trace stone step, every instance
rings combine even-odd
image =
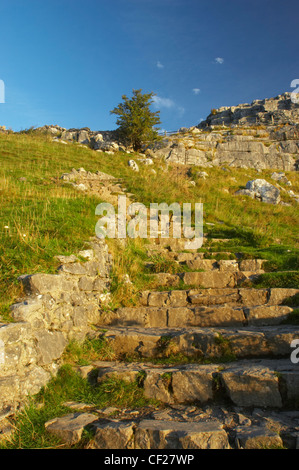
[[[207,449],[230,449],[228,435],[219,422],[206,422],[195,423],[176,421],[168,421],[144,419],[138,423],[133,421],[128,422],[113,420],[107,423],[98,422],[93,424],[95,431],[95,436],[89,448],[98,449]],[[194,455],[183,455],[179,456],[173,455],[163,456],[151,455],[151,462],[163,463],[162,461],[174,464],[191,463],[194,458]]]
[[[180,261],[182,262],[187,260],[191,260],[195,257],[199,259],[209,259],[217,257],[224,257],[227,259],[237,259],[241,260],[243,256],[243,253],[224,251],[213,251],[209,250],[201,252],[194,252],[194,250],[182,250],[175,251],[174,249],[170,251],[170,247],[166,245],[164,246],[155,244],[146,246],[146,252],[149,257],[156,255],[166,256],[170,259]]]
[[[162,291],[143,291],[140,295],[140,305],[152,307],[184,307],[198,305],[209,306],[214,305],[245,306],[249,307],[259,305],[280,305],[288,299],[293,297],[299,293],[299,289],[275,288],[264,289],[244,288],[208,288],[206,289],[174,290],[161,292]]]
[[[196,260],[203,259],[201,260],[208,259],[213,259],[219,257],[219,258],[223,257],[228,258],[232,260],[236,259],[241,262],[242,257],[242,253],[235,253],[224,251],[226,252],[214,252],[210,251],[206,252],[199,252],[193,253],[195,252],[169,252],[169,256],[173,259],[179,262],[183,262]]]
[[[145,396],[167,404],[184,404],[191,403],[204,404],[208,402],[215,403],[228,400],[231,404],[240,407],[246,407],[282,408],[291,406],[295,409],[299,409],[299,372],[298,365],[294,364],[288,359],[262,359],[258,360],[245,360],[234,363],[201,365],[193,364],[174,366],[154,367],[150,365],[141,363],[132,364],[120,363],[115,365],[103,362],[97,364],[98,372],[98,382],[112,377],[134,382],[138,377],[139,382],[143,387]]]
[[[221,260],[217,261],[216,259],[205,259],[194,257],[194,259],[187,260],[182,262],[176,260],[181,267],[185,266],[189,269],[194,271],[198,270],[206,272],[208,271],[227,272],[238,272],[240,271],[253,272],[256,274],[263,274],[265,271],[261,268],[264,260],[246,260],[242,261],[232,260]],[[155,262],[148,262],[144,265],[150,269],[155,266]]]
[[[245,327],[237,329],[231,328],[132,328],[112,328],[101,333],[101,337],[107,340],[119,357],[162,359],[171,358],[176,361],[193,360],[201,362],[206,360],[220,362],[229,358],[278,357],[288,357],[292,354],[291,342],[299,337],[299,325],[285,325],[279,327],[275,326],[267,327]]]
[[[101,318],[101,326],[135,326],[149,328],[203,327],[219,327],[232,326],[241,327],[245,325],[277,325],[288,318],[289,315],[293,312],[293,308],[287,306],[271,305],[266,305],[246,307],[238,307],[225,305],[204,306],[197,305],[182,307],[126,307],[120,308],[115,312],[106,313]]]
[[[193,270],[214,271],[227,272],[225,271],[234,272],[240,271],[249,272],[254,272],[258,274],[261,274],[265,272],[262,268],[262,266],[265,260],[261,259],[245,260],[239,261],[235,259],[233,260],[221,260],[217,261],[216,259],[203,259],[197,256],[198,255],[194,255],[188,259],[181,261],[181,259],[186,257],[178,256],[177,261],[182,265],[184,265]]]
[[[154,238],[153,237],[152,244],[164,248],[166,248],[171,251],[181,251],[186,250],[186,243],[194,241],[194,238],[189,239],[187,238],[164,238],[160,237]],[[204,247],[207,242],[209,245],[225,243],[229,243],[233,240],[229,238],[222,239],[220,238],[208,238],[204,235],[203,240]]]
[[[230,287],[230,288],[246,286],[248,282],[256,280],[260,275],[262,273],[247,271],[238,271],[234,272],[226,271],[207,271],[205,272],[183,272],[174,274],[166,273],[157,273],[151,275],[152,280],[157,287],[178,287],[182,285],[205,288],[225,288]],[[289,273],[293,273],[296,271],[292,271],[288,272],[281,272],[285,275]],[[282,273],[276,272],[277,276]]]
[[[167,405],[155,410],[150,407],[139,409],[128,409],[124,410],[109,407],[91,412],[73,413],[52,419],[45,423],[46,430],[68,444],[73,445],[80,441],[83,431],[88,427],[93,433],[93,437],[84,448],[109,450],[116,449],[168,449],[167,455],[151,455],[149,461],[153,464],[195,464],[194,450],[190,455],[190,449],[241,449],[280,448],[299,449],[298,430],[299,411],[291,411],[264,409],[247,409],[235,407],[220,405],[209,406],[209,404],[203,406],[185,405]],[[128,464],[134,467],[139,457],[121,457],[113,454],[105,459],[105,463],[111,464]],[[189,449],[187,454],[169,452],[169,449]],[[114,409],[114,419],[107,416]],[[0,432],[4,428],[0,426]]]
[[[184,272],[175,274],[163,273],[152,274],[151,276],[155,285],[162,287],[177,287],[182,283],[187,286],[191,286],[205,288],[223,288],[230,287],[232,288],[240,286],[246,281],[252,281],[259,275],[254,272],[232,272],[226,271],[228,272],[206,271],[208,272]]]

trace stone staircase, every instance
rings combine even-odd
[[[257,447],[299,447],[299,368],[291,360],[291,342],[299,337],[299,325],[292,324],[287,320],[294,309],[283,304],[298,293],[299,289],[286,289],[280,288],[258,289],[246,287],[246,283],[262,273],[263,259],[243,260],[239,254],[226,253],[231,259],[216,260],[219,253],[209,253],[210,259],[206,259],[207,253],[184,252],[177,245],[169,251],[165,241],[161,245],[152,247],[189,270],[177,274],[161,273],[152,275],[157,286],[154,290],[141,292],[139,305],[131,308],[123,307],[114,312],[102,314],[98,335],[108,341],[117,353],[118,361],[108,362],[98,361],[89,368],[98,370],[98,382],[113,377],[128,381],[138,380],[146,397],[158,400],[164,404],[164,410],[150,414],[146,419],[111,419],[107,422],[98,421],[95,425],[96,432],[92,447],[110,449],[115,444],[106,437],[112,432],[119,436],[117,448],[146,449],[175,449]],[[189,287],[179,289],[182,284]]]

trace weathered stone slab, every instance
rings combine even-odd
[[[187,293],[188,292],[183,290],[181,291],[177,291],[173,290],[169,292],[169,306],[172,307],[183,307],[188,305]]]
[[[117,310],[117,313],[111,317],[107,324],[123,326],[130,326],[153,327],[165,327],[167,324],[167,308],[151,307],[137,307],[135,308],[125,307]]]
[[[216,272],[187,272],[182,275],[183,282],[187,285],[193,286],[199,286],[205,288],[215,288],[236,287],[236,282],[235,273],[225,272],[220,272],[214,271]]]
[[[299,293],[299,289],[295,289],[277,288],[271,288],[270,291],[270,295],[268,303],[270,305],[279,305],[288,298],[294,296]]]
[[[170,404],[175,402],[171,392],[171,386],[172,374],[175,369],[162,369],[157,369],[149,370],[146,375],[144,382],[144,395],[148,398],[158,400],[164,403]]]
[[[219,372],[219,373],[228,395],[235,405],[247,407],[253,406],[266,407],[282,407],[282,400],[279,389],[279,381],[277,375],[274,371],[261,363],[260,365],[246,364],[244,363]]]
[[[16,375],[9,375],[11,376],[1,377],[0,380],[0,394],[1,400],[0,405],[0,409],[4,406],[8,404],[11,404],[19,398],[20,394],[20,384],[19,377]]]
[[[15,321],[20,322],[28,322],[30,323],[40,317],[44,306],[40,299],[27,299],[22,302],[14,304],[10,306],[11,314]]]
[[[222,260],[218,261],[219,270],[222,272],[227,272],[225,271],[234,272],[239,271],[239,265],[237,260]]]
[[[272,356],[281,357],[286,356],[290,357],[292,350],[291,346],[291,342],[295,339],[299,339],[299,327],[294,325],[288,325],[290,326],[282,325],[284,326],[279,326],[267,328],[261,328],[268,345],[269,349]]]
[[[199,368],[195,366],[188,366],[188,368],[173,372],[172,377],[171,386],[172,388],[174,401],[178,403],[189,403],[196,402],[205,403],[209,400],[213,399],[213,380],[214,374],[218,371],[219,367],[216,365],[204,365]]]
[[[169,293],[167,292],[150,292],[148,296],[147,303],[148,306],[155,307],[164,307],[168,305],[169,305]]]
[[[246,260],[240,261],[239,265],[240,271],[248,271],[261,273],[265,271],[262,269],[263,265],[263,263],[267,260],[259,259],[253,259],[251,260],[250,259]]]
[[[211,423],[191,423],[170,421],[152,420],[144,420],[139,423],[135,433],[135,449],[229,449],[228,436],[219,423],[215,422]]]
[[[53,291],[70,291],[74,289],[74,284],[72,281],[68,280],[63,276],[54,274],[37,274],[32,274],[34,275],[22,276],[20,279],[24,287],[26,292],[30,294],[45,294],[50,293]],[[72,264],[68,266],[73,266]]]
[[[165,273],[156,273],[158,274],[154,274],[153,276],[157,285],[162,286],[168,287],[172,286],[176,286],[178,285],[180,281],[180,277],[178,275]]]
[[[285,364],[278,364],[276,370],[277,368],[277,373],[280,378],[282,384],[283,390],[283,400],[286,405],[289,406],[295,407],[297,410],[299,406],[299,375],[298,364],[294,364],[287,360]]]
[[[106,424],[99,422],[93,424],[95,430],[95,434],[94,438],[88,448],[99,449],[104,449],[108,450],[119,449],[134,449],[134,428],[136,427],[136,423],[132,422],[112,421]]]
[[[183,253],[178,253],[175,257],[178,262],[184,262],[193,260],[202,259],[204,258],[204,253],[195,253],[197,254],[191,253],[187,253],[181,252]]]
[[[238,289],[230,288],[224,288],[220,289],[212,288],[207,289],[195,289],[188,291],[188,299],[191,304],[198,305],[205,305],[205,306],[222,304],[231,305],[236,305],[240,298]]]
[[[39,392],[41,388],[47,384],[51,378],[51,373],[42,368],[38,366],[34,366],[25,371],[25,375],[20,378],[20,393],[22,397],[29,395],[34,395]]]
[[[188,266],[188,268],[195,270],[201,270],[206,271],[217,270],[220,268],[219,267],[216,260],[209,259],[205,259],[197,258],[198,259],[188,260],[184,263]]]
[[[134,382],[137,378],[142,369],[140,365],[136,364],[124,364],[104,362],[98,362],[94,365],[98,368],[98,375],[97,382],[100,383],[105,380],[113,378],[127,382]]]
[[[197,306],[192,309],[188,308],[168,308],[168,327],[192,326],[205,327],[230,326],[232,325],[237,326],[243,326],[245,319],[243,309],[237,307],[233,308],[229,306],[206,307],[202,306]]]
[[[242,304],[246,307],[261,305],[263,305],[267,303],[268,295],[268,290],[266,289],[252,289],[240,288],[239,291],[240,299]]]
[[[88,413],[73,413],[60,418],[55,418],[45,423],[45,427],[48,432],[55,435],[65,442],[71,445],[75,444],[80,441],[84,428],[98,419],[96,415]]]
[[[37,360],[40,365],[50,364],[61,356],[67,344],[67,341],[62,333],[58,331],[53,332],[44,330],[35,332],[37,355]]]
[[[267,340],[263,332],[257,331],[251,331],[247,329],[238,330],[234,332],[233,330],[223,331],[222,335],[229,343],[230,349],[233,354],[238,358],[247,357],[261,357],[269,355],[271,351]]]
[[[286,306],[268,305],[264,305],[262,306],[253,306],[248,308],[244,307],[244,312],[249,325],[277,325],[287,318],[290,313],[292,312],[292,308]]]
[[[283,442],[280,436],[276,433],[270,430],[263,426],[250,426],[252,427],[244,426],[240,426],[236,428],[236,435],[235,440],[237,448],[250,449],[266,449],[283,448]]]

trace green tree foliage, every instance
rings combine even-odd
[[[125,94],[122,97],[123,102],[121,103],[111,111],[111,114],[116,114],[118,117],[116,123],[119,127],[118,129],[120,136],[127,144],[132,145],[135,151],[139,151],[144,143],[148,143],[153,142],[159,139],[158,130],[160,129],[153,127],[161,124],[159,115],[159,111],[153,113],[150,109],[150,106],[153,102],[154,92],[143,94],[141,89],[137,90],[133,90],[133,95],[130,100]]]

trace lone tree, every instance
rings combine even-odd
[[[142,94],[142,89],[136,90],[133,89],[133,95],[130,100],[126,95],[121,96],[123,101],[109,113],[119,116],[116,123],[119,127],[118,130],[122,139],[128,144],[133,146],[134,151],[139,151],[144,143],[150,143],[160,139],[158,133],[159,128],[154,128],[154,126],[161,124],[159,115],[159,111],[153,112],[150,110],[150,106],[153,102],[152,97],[154,96],[154,92]]]

